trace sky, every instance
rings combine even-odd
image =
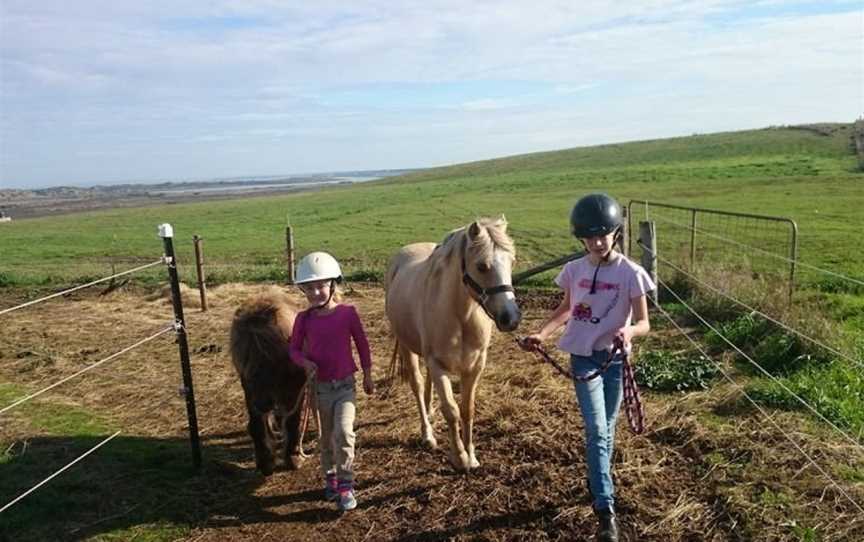
[[[580,0],[430,0],[410,1],[150,0],[139,2],[108,0],[0,0],[0,188],[172,181],[312,172],[429,167],[531,152],[617,142],[813,122],[851,122],[864,113],[864,10],[860,1],[706,0],[646,0],[635,2]]]

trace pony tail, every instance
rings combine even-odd
[[[394,342],[390,363],[388,369],[388,376],[389,386],[393,385],[397,377],[401,383],[406,383],[410,381],[412,371],[409,360],[400,354],[399,342],[397,338]]]
[[[397,365],[397,359],[399,359],[398,351],[399,351],[398,339],[394,341],[393,350],[388,370],[388,379],[392,386],[392,384],[396,377],[398,371],[398,375],[402,381],[404,370],[402,366],[404,363]]]

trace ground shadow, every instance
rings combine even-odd
[[[25,497],[4,512],[0,526],[0,540],[81,540],[105,533],[122,538],[125,530],[131,532],[142,525],[169,525],[193,527],[214,523],[214,518],[241,512],[243,517],[261,518],[272,514],[265,510],[269,503],[254,494],[266,479],[253,469],[251,443],[245,433],[236,432],[202,438],[203,463],[200,470],[194,469],[190,444],[187,439],[118,436]],[[40,437],[13,444],[0,459],[0,507],[4,506],[99,443],[105,437],[97,436],[75,437]],[[286,497],[295,501],[312,501],[321,497],[314,491],[304,491]],[[306,521],[327,521],[329,509],[316,514],[314,510],[309,512]],[[282,470],[273,476],[291,476],[296,473]]]
[[[399,542],[429,542],[452,539],[456,537],[463,537],[485,533],[499,529],[516,529],[547,521],[556,511],[550,507],[531,510],[524,510],[505,513],[481,516],[467,524],[462,524],[444,529],[426,531],[408,534],[395,539]]]

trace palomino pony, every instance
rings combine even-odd
[[[275,465],[273,450],[277,441],[275,425],[284,439],[284,462],[289,469],[298,469],[302,456],[302,435],[307,417],[301,425],[301,414],[304,410],[306,379],[305,371],[290,360],[290,339],[296,312],[290,305],[287,296],[275,289],[245,301],[236,311],[231,327],[230,346],[233,363],[242,383],[248,415],[248,431],[253,441],[257,468],[264,475],[272,474]]]
[[[511,271],[515,256],[514,244],[506,233],[507,223],[503,216],[498,219],[482,219],[450,233],[441,244],[418,243],[405,246],[393,257],[385,280],[386,296],[386,312],[396,339],[403,374],[409,381],[419,409],[422,443],[434,449],[437,445],[429,419],[431,400],[431,384],[435,386],[449,430],[450,444],[450,460],[456,469],[466,471],[479,466],[472,437],[476,388],[486,361],[493,321],[500,331],[515,331],[521,318],[511,283]],[[454,398],[450,375],[456,375],[460,378],[461,411]],[[419,365],[419,355],[424,358],[427,368],[424,398],[420,397],[424,384]]]

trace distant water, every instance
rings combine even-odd
[[[223,186],[185,187],[181,189],[153,190],[148,192],[152,194],[163,195],[174,195],[196,193],[220,193],[243,192],[273,190],[280,188],[305,188],[338,184],[366,182],[382,178],[384,177],[355,177],[329,177],[320,179],[291,181],[283,183],[257,184],[239,184]]]

